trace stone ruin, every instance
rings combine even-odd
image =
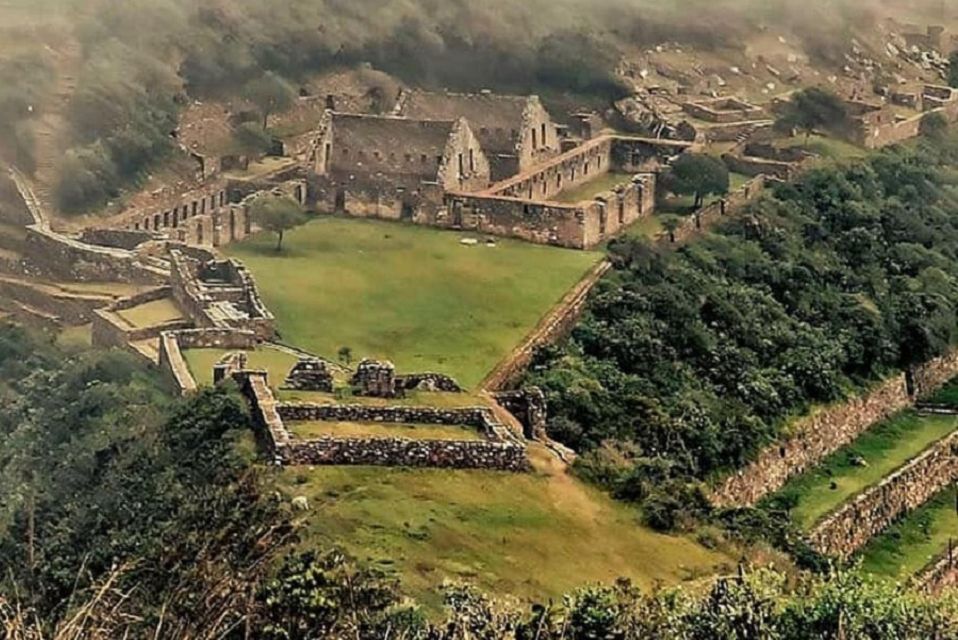
[[[529,387],[518,390],[494,393],[495,400],[503,407],[515,416],[523,426],[524,435],[527,439],[542,441],[549,439],[546,432],[547,412],[547,404],[545,395],[539,387]]]
[[[405,390],[398,385],[394,365],[390,362],[365,359],[359,363],[356,371],[351,380],[354,394],[358,396],[390,398],[403,397]]]
[[[289,373],[283,384],[283,389],[302,391],[333,393],[333,375],[326,361],[316,358],[301,358]]]
[[[416,390],[436,392],[459,393],[463,391],[457,381],[447,375],[430,372],[397,375],[392,362],[364,359],[359,364],[351,380],[354,395],[367,397],[398,398],[404,397],[407,391]]]

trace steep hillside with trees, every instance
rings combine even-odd
[[[641,242],[625,238],[611,247],[616,269],[592,297],[588,312],[567,345],[541,353],[527,380],[546,388],[551,410],[550,435],[584,452],[579,469],[623,498],[646,503],[646,519],[663,529],[679,525],[677,513],[706,509],[694,483],[743,465],[758,448],[774,440],[788,418],[816,404],[837,400],[893,371],[940,355],[955,342],[958,283],[958,178],[951,166],[958,157],[958,144],[953,140],[885,151],[860,164],[815,169],[752,207],[748,213],[675,254],[660,255]]]

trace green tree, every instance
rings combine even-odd
[[[694,196],[694,209],[701,207],[707,195],[723,195],[729,192],[730,181],[728,169],[722,161],[712,156],[701,154],[683,154],[672,165],[666,181],[667,188],[677,195],[689,195]]]
[[[789,131],[795,130],[804,133],[806,147],[812,133],[819,128],[838,130],[847,125],[848,119],[848,111],[841,98],[830,91],[816,87],[812,87],[795,92],[782,108],[776,121],[776,128],[780,130]]]
[[[949,58],[948,82],[951,87],[958,88],[958,51],[954,51]]]
[[[262,129],[267,129],[268,117],[274,113],[287,109],[293,103],[296,94],[291,84],[279,75],[271,71],[267,71],[261,76],[250,81],[243,87],[242,95],[257,107],[262,118]]]
[[[266,194],[255,199],[250,206],[250,214],[255,222],[263,229],[275,233],[277,237],[276,252],[282,251],[285,232],[304,223],[307,218],[301,205],[294,198],[284,195]]]

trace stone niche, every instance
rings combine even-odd
[[[358,396],[389,398],[401,397],[405,395],[404,388],[398,384],[394,365],[390,362],[365,359],[359,363],[356,371],[351,380],[354,394]]]
[[[333,393],[333,376],[326,361],[314,358],[301,358],[289,373],[283,384],[283,388],[293,390]]]

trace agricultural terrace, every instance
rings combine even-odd
[[[301,535],[303,547],[339,545],[358,558],[397,572],[410,594],[435,610],[439,604],[436,588],[446,579],[466,579],[486,590],[528,598],[554,598],[584,583],[612,581],[624,575],[646,590],[659,583],[670,584],[730,569],[731,556],[706,548],[685,537],[658,534],[640,525],[637,511],[576,480],[537,444],[529,449],[537,472],[528,474],[510,474],[498,472],[358,467],[324,467],[280,470],[287,495],[307,497],[310,505]]]
[[[800,527],[809,528],[826,515],[869,487],[875,485],[934,443],[958,429],[958,419],[954,416],[923,416],[910,409],[880,423],[861,436],[856,441],[833,454],[814,469],[793,479],[775,495],[793,506],[790,514]]]
[[[600,253],[573,251],[504,239],[468,246],[460,242],[467,234],[389,222],[322,217],[288,233],[282,254],[275,251],[275,239],[266,233],[225,249],[229,255],[241,259],[255,276],[265,302],[275,315],[283,341],[319,355],[335,359],[341,347],[348,347],[355,358],[368,357],[390,359],[400,372],[434,371],[454,376],[464,387],[472,388],[532,330],[538,322],[600,258]]]
[[[873,539],[861,552],[862,570],[868,573],[898,581],[906,580],[920,571],[936,557],[946,550],[949,540],[958,540],[958,510],[956,506],[956,491],[953,487],[941,493],[928,503],[892,526],[881,535]]]

